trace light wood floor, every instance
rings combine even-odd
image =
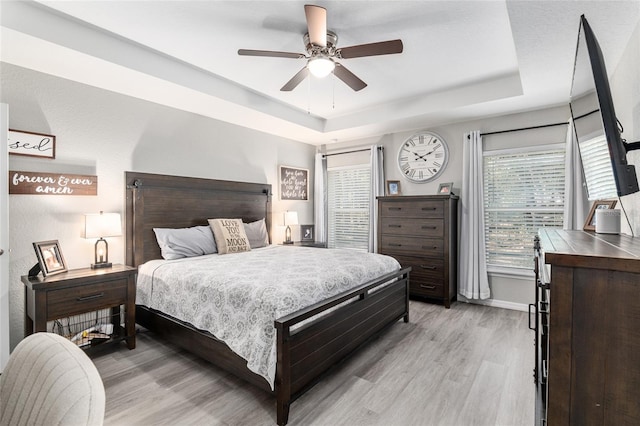
[[[406,324],[400,321],[340,366],[292,405],[289,420],[289,425],[534,425],[533,332],[527,329],[527,313],[455,302],[450,309],[413,300],[410,309],[411,322]],[[144,330],[137,336],[137,349],[130,351],[123,346],[101,351],[92,355],[104,382],[107,397],[105,425],[275,425],[275,403],[270,395],[251,386]]]

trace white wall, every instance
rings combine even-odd
[[[10,128],[56,135],[56,160],[10,156],[10,170],[85,174],[98,176],[98,196],[9,195],[10,223],[10,322],[11,346],[15,347],[23,335],[24,293],[20,279],[37,261],[31,242],[55,239],[59,241],[69,268],[88,267],[93,260],[93,241],[81,238],[82,214],[101,211],[124,213],[124,170],[272,184],[273,193],[273,242],[283,240],[282,213],[286,210],[298,210],[300,223],[313,223],[312,201],[280,201],[277,184],[278,164],[307,168],[313,177],[313,158],[315,147],[129,97],[0,62],[0,71],[2,90],[0,101],[10,105]],[[110,262],[124,263],[124,237],[109,239]]]
[[[403,178],[396,161],[397,154],[403,142],[417,130],[352,142],[327,146],[327,152],[362,148],[375,143],[385,146],[385,180],[400,180],[402,195],[428,195],[437,193],[438,185],[443,182],[453,182],[454,194],[460,195],[462,175],[462,154],[465,141],[464,134],[476,129],[484,133],[554,123],[568,122],[570,115],[568,105],[541,110],[496,117],[489,117],[484,119],[427,128],[443,137],[448,145],[450,153],[449,163],[443,173],[433,182],[418,184]],[[533,278],[522,278],[504,275],[492,274],[490,280],[492,299],[490,303],[494,305],[518,309],[526,309],[526,305],[533,302],[534,294]],[[510,146],[529,146],[538,144],[565,143],[567,126],[559,126],[522,132],[515,132],[484,137],[485,149],[497,149]],[[459,244],[465,244],[465,237],[461,234]]]
[[[640,22],[639,22],[625,50],[621,60],[615,70],[607,69],[610,78],[610,82],[616,115],[624,127],[623,138],[630,142],[640,141]],[[620,201],[626,210],[635,236],[640,236],[640,192],[623,197]],[[640,150],[627,153],[627,159],[629,163],[635,165],[637,175],[640,176]],[[622,228],[623,233],[631,234],[631,230],[623,219]],[[606,60],[606,52],[604,52]]]

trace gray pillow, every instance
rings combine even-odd
[[[170,260],[216,253],[217,249],[212,231],[209,226],[196,226],[188,228],[154,228],[157,241],[161,249],[162,257],[165,259]]]
[[[266,229],[265,218],[257,221],[249,223],[244,223],[244,228],[251,247],[253,249],[269,245],[269,241],[268,234]]]

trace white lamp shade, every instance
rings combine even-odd
[[[333,60],[326,57],[321,56],[309,59],[307,66],[309,70],[312,75],[318,78],[323,78],[330,74],[335,68],[335,64]]]
[[[85,219],[84,238],[92,238],[113,237],[122,235],[122,231],[121,218],[119,213],[101,213],[97,214],[85,214]]]
[[[293,211],[286,211],[284,217],[284,224],[285,226],[294,225],[298,225],[298,217],[297,212]]]

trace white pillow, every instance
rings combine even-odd
[[[153,228],[156,238],[161,250],[162,258],[169,260],[215,253],[217,252],[217,248],[211,228],[208,226],[196,226],[188,228]]]
[[[215,239],[219,254],[236,253],[243,252],[252,250],[245,232],[243,224],[241,219],[209,219],[208,221],[211,227]]]
[[[265,222],[265,218],[254,222],[248,223],[244,223],[244,229],[250,244],[251,249],[253,249],[267,246],[269,244],[269,240]]]

